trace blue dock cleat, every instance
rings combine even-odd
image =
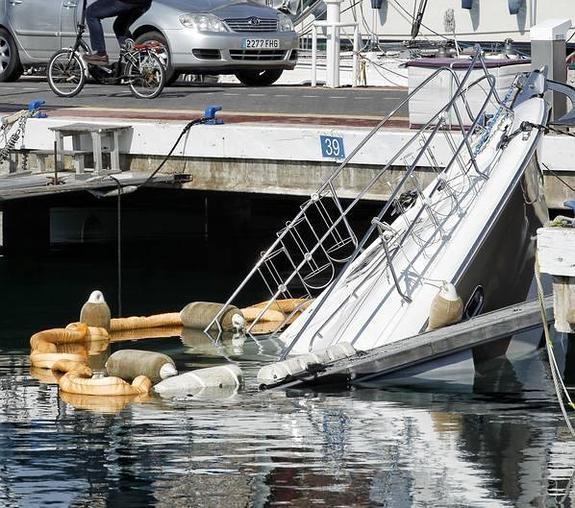
[[[205,124],[215,125],[219,125],[224,123],[224,121],[215,117],[216,113],[222,109],[222,106],[216,105],[210,105],[205,109],[203,119]]]
[[[46,103],[43,99],[36,99],[34,100],[29,102],[27,106],[27,108],[32,118],[46,118],[47,114],[40,112],[40,108]]]

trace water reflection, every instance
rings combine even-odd
[[[102,364],[108,354],[120,348],[147,349],[169,354],[181,371],[228,361],[240,363],[248,383],[245,391],[215,400],[194,398],[183,400],[96,400],[59,395],[52,375],[30,368],[28,339],[33,332],[77,320],[81,304],[93,289],[100,288],[115,302],[115,250],[107,256],[91,247],[79,255],[51,254],[45,258],[0,259],[0,299],[4,304],[0,334],[0,506],[72,505],[79,506],[248,506],[296,505],[371,506],[441,505],[489,506],[554,505],[566,495],[565,506],[572,506],[575,497],[569,488],[575,464],[575,446],[561,421],[543,353],[537,353],[521,362],[496,361],[475,377],[473,394],[393,390],[357,389],[336,392],[292,391],[258,393],[252,382],[260,365],[275,358],[280,350],[274,341],[244,342],[227,339],[214,346],[203,334],[171,333],[166,337],[136,340],[127,335],[90,360]],[[238,260],[238,248],[209,248],[195,243],[179,250],[162,245],[154,250],[125,246],[124,303],[126,313],[147,314],[177,309],[194,300],[222,300],[254,259]],[[565,372],[569,384],[574,385],[575,369]],[[252,242],[245,250],[257,252]]]
[[[565,506],[571,506],[574,496],[568,491],[575,462],[575,446],[565,430],[553,398],[552,388],[542,352],[520,362],[496,361],[477,378],[473,395],[391,390],[359,389],[334,393],[295,390],[260,393],[252,389],[215,400],[196,398],[188,400],[98,400],[59,394],[48,374],[29,369],[26,350],[5,348],[0,357],[0,452],[1,460],[0,503],[7,505],[34,505],[44,503],[91,505],[240,506],[290,504],[301,507],[316,503],[345,506],[466,505],[550,505],[566,497]],[[170,353],[179,365],[188,367],[221,362],[220,350],[242,366],[248,380],[254,378],[260,364],[277,354],[277,344],[271,341],[243,343],[241,352],[230,340],[215,346],[191,335],[115,343],[111,349],[140,347]]]

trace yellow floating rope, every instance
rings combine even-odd
[[[162,327],[172,327],[183,326],[179,312],[174,312],[148,316],[135,316],[124,318],[119,318],[111,319],[110,326],[110,332]]]

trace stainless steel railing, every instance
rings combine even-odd
[[[473,175],[481,179],[488,178],[478,167],[475,158],[489,131],[490,123],[485,121],[487,108],[491,103],[497,107],[496,114],[511,112],[506,103],[499,98],[495,89],[495,79],[488,71],[481,57],[481,53],[478,49],[462,79],[453,69],[446,67],[438,69],[427,78],[374,127],[301,207],[297,215],[278,232],[274,241],[225,303],[234,304],[248,285],[261,278],[269,300],[247,330],[249,334],[265,313],[279,298],[314,297],[323,291],[322,299],[328,295],[338,283],[340,274],[359,256],[375,233],[384,238],[384,217],[399,201],[400,195],[408,189],[413,192],[421,204],[418,214],[428,213],[441,235],[441,221],[428,206],[428,197],[423,195],[423,185],[416,179],[415,170],[426,161],[438,175],[455,165],[460,168],[462,177]],[[382,128],[401,111],[403,107],[433,81],[446,74],[455,82],[455,91],[446,103],[417,131],[408,139],[381,169],[345,204],[339,196],[350,164]],[[361,200],[388,175],[391,167],[405,165],[405,170],[387,202],[359,241],[350,223],[350,214]],[[387,266],[391,267],[393,258],[408,234],[415,233],[412,223],[393,247],[385,240],[382,244],[383,253],[382,262],[386,259]],[[440,168],[435,157],[432,144],[442,138],[451,156],[444,168]],[[467,99],[468,91],[479,88],[484,89],[485,98],[475,112]],[[219,322],[223,310],[213,320],[205,331],[208,335],[215,328],[220,335],[222,330]],[[283,352],[287,355],[305,328],[305,324]],[[303,319],[310,323],[321,307],[321,302]],[[273,333],[279,332],[297,311],[297,309],[282,322],[278,324]],[[482,72],[480,77],[471,82],[470,75],[475,68]],[[436,188],[441,185],[449,191],[449,183],[437,178]],[[403,294],[403,290],[396,280],[396,290]],[[447,123],[447,117],[455,117],[455,122]],[[451,193],[456,202],[458,197]]]

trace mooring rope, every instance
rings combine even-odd
[[[544,293],[540,277],[540,272],[538,259],[536,257],[535,266],[535,276],[537,287],[537,293],[542,319],[547,352],[549,358],[551,374],[557,397],[565,422],[572,436],[575,438],[575,430],[572,425],[563,400],[567,400],[569,406],[575,410],[575,404],[571,398],[568,390],[562,379],[561,373],[556,360],[553,349],[553,344],[550,337],[547,315],[544,302]]]
[[[27,111],[24,111],[20,117],[10,122],[0,124],[0,129],[3,133],[4,145],[0,150],[0,163],[9,159],[11,153],[15,148],[17,143],[21,136],[23,137],[25,130],[27,120],[29,116]],[[13,128],[15,124],[19,124],[17,128],[8,138],[8,132]]]

